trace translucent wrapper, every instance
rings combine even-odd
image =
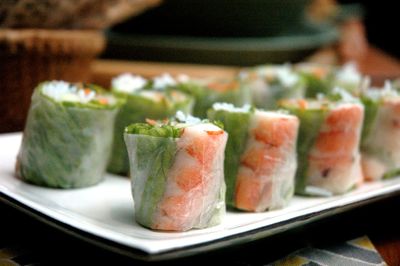
[[[302,78],[304,82],[306,87],[306,91],[305,96],[308,97],[316,97],[320,93],[326,94],[329,93],[332,87],[334,78],[334,69],[332,66],[316,64],[308,63],[296,64],[295,69],[299,74]]]
[[[365,177],[369,180],[374,180],[392,177],[400,174],[400,98],[398,95],[371,97],[364,95],[361,98],[365,107],[366,113],[363,130],[361,147],[362,155],[362,164]]]
[[[165,119],[174,115],[179,110],[189,114],[191,113],[193,106],[193,99],[189,96],[173,90],[169,90],[165,91],[156,91],[160,95],[161,99],[152,99],[142,94],[144,91],[132,94],[114,93],[118,96],[122,98],[126,101],[117,116],[115,124],[113,146],[111,159],[107,169],[109,172],[126,175],[129,171],[129,161],[124,140],[123,134],[125,127],[132,123],[145,122],[145,119]],[[172,93],[179,93],[183,99],[178,101],[176,101],[168,95]]]
[[[302,100],[294,102],[286,101],[281,103],[282,107],[286,108],[292,113],[299,117],[300,121],[299,138],[297,149],[299,166],[296,175],[296,194],[328,196],[335,194],[342,194],[349,191],[362,181],[363,178],[361,169],[359,148],[361,131],[364,115],[364,109],[362,105],[358,103],[336,103],[325,100],[317,101],[319,100],[309,101]]]
[[[224,152],[227,138],[227,134],[222,130],[216,127],[205,129],[200,125],[184,127],[182,135],[178,138],[160,137],[125,133],[125,140],[129,154],[132,183],[132,190],[135,207],[135,218],[139,224],[152,229],[174,231],[184,231],[194,228],[204,228],[219,224],[225,213],[225,187],[223,169]]]
[[[329,65],[325,65],[309,63],[302,63],[295,66],[295,70],[300,74],[306,86],[306,97],[314,98],[319,94],[327,94],[331,93],[334,88],[337,87],[344,89],[349,92],[355,95],[358,94],[363,78],[362,74],[358,71],[357,66],[353,63],[348,63],[342,66],[338,67]]]
[[[256,107],[266,109],[277,109],[277,102],[282,99],[289,98],[293,98],[295,99],[304,97],[305,91],[305,82],[294,72],[292,72],[290,67],[285,65],[279,66],[262,66],[251,69],[243,70],[239,75],[244,83],[247,85],[251,92],[252,102]],[[279,73],[283,72],[283,74]]]
[[[191,95],[195,98],[195,103],[193,111],[193,115],[197,117],[203,118],[207,118],[207,110],[216,102],[222,102],[234,104],[236,106],[241,106],[251,103],[251,93],[245,83],[235,80],[224,81],[216,80],[215,81],[209,80],[202,80],[200,81],[192,81],[185,83],[180,84],[178,87],[180,90]]]
[[[40,85],[34,92],[23,137],[22,143],[17,160],[17,175],[27,182],[45,186],[63,188],[83,187],[95,184],[102,180],[108,162],[111,149],[114,122],[119,105],[99,107],[88,104],[68,102],[57,102],[42,94]]]
[[[391,88],[398,92],[400,92],[400,78],[398,78],[396,79],[391,81],[390,85],[393,87]]]
[[[336,87],[338,87],[344,89],[348,92],[354,95],[358,95],[360,91],[363,81],[364,77],[359,71],[357,65],[353,62],[349,62],[340,67],[337,68],[335,72],[332,89]]]
[[[208,113],[210,119],[221,121],[229,135],[225,156],[225,179],[227,186],[226,202],[229,206],[244,210],[257,212],[281,208],[287,205],[294,193],[294,180],[297,163],[296,158],[296,144],[299,122],[297,118],[293,116],[276,112],[268,112],[255,110],[241,111],[234,111],[210,109]]]

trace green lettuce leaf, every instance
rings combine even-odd
[[[57,102],[43,95],[39,86],[34,92],[26,124],[22,144],[18,156],[17,173],[22,179],[35,184],[46,186],[62,188],[82,187],[92,185],[102,180],[111,150],[114,121],[118,110],[118,104],[111,108],[101,108],[95,107],[90,104],[84,106],[80,104],[75,105]]]
[[[222,102],[231,103],[237,106],[242,106],[251,102],[251,92],[244,83],[239,83],[237,88],[232,90],[222,92],[210,89],[203,85],[193,82],[188,82],[186,83],[182,83],[177,86],[177,89],[188,94],[193,96],[195,99],[195,103],[193,111],[193,115],[200,118],[206,118],[208,109],[212,107],[215,102]]]
[[[107,170],[113,173],[120,174],[126,174],[129,170],[128,156],[124,142],[123,134],[126,126],[135,123],[145,122],[146,117],[147,118],[156,120],[168,118],[174,115],[179,109],[185,113],[191,113],[193,106],[193,99],[187,95],[185,100],[180,102],[173,102],[171,98],[168,95],[169,92],[165,92],[165,99],[159,102],[156,102],[139,94],[128,94],[116,93],[117,96],[125,99],[125,102],[117,116],[115,125],[114,134],[113,147],[111,159]]]
[[[153,137],[147,134],[141,135],[125,133],[125,140],[130,159],[131,169],[132,191],[135,204],[135,217],[138,223],[151,228],[154,212],[164,193],[166,186],[168,170],[170,169],[174,161],[175,155],[177,151],[176,142],[174,139],[167,137]],[[158,135],[158,131],[147,132],[148,133],[154,133]],[[136,127],[142,126],[142,123]],[[146,132],[142,129],[140,131]]]
[[[282,103],[280,107],[287,110],[298,117],[300,121],[299,131],[297,144],[298,164],[296,175],[296,185],[295,192],[298,194],[305,194],[305,192],[307,181],[308,159],[308,155],[310,151],[314,144],[319,132],[319,129],[324,121],[329,110],[325,108],[319,109],[304,109]]]
[[[361,146],[361,147],[366,146],[366,142],[377,117],[378,112],[380,104],[380,100],[374,99],[368,97],[362,96],[361,99],[365,109],[364,110],[365,113],[364,118],[362,131]]]
[[[225,130],[229,135],[225,151],[224,169],[226,188],[226,202],[230,207],[234,207],[234,197],[237,175],[240,163],[240,157],[244,150],[248,136],[248,132],[252,111],[246,112],[231,112],[224,110],[220,110],[210,109],[208,112],[208,118],[211,120],[217,120],[223,122]]]
[[[163,125],[164,124],[154,126],[146,123],[134,123],[136,124],[132,124],[125,128],[125,133],[131,134],[135,134],[146,135],[156,137],[173,138],[179,138],[182,132],[182,128],[178,128],[172,125],[167,124]]]
[[[332,82],[331,78],[324,79],[320,79],[311,74],[306,73],[302,73],[300,74],[306,85],[306,92],[305,96],[309,98],[317,97],[316,96],[321,93],[324,94],[328,94],[330,91],[332,87]]]

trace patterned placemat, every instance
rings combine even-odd
[[[31,251],[17,246],[3,247],[0,246],[0,266],[7,266],[22,265],[27,266],[39,265],[43,264],[38,262],[44,262],[34,254]]]
[[[336,265],[351,266],[378,265],[380,266],[387,265],[382,258],[370,240],[367,236],[364,236],[342,243],[335,244],[322,247],[309,247],[303,248],[291,254],[286,257],[275,262],[269,265],[278,266],[327,266]]]
[[[387,265],[375,248],[367,236],[364,236],[345,242],[329,245],[322,247],[307,247],[300,249],[284,258],[266,265],[279,266],[334,266],[338,265],[345,266],[352,266],[377,265],[382,266]],[[0,248],[0,266],[29,265],[46,265],[49,263],[42,260],[43,258],[38,257],[29,250],[17,247]]]

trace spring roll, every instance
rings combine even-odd
[[[332,88],[333,90],[336,86],[337,87],[344,89],[350,93],[354,95],[358,95],[364,78],[362,74],[359,71],[356,64],[351,62],[345,64],[337,69],[335,73]]]
[[[302,77],[306,85],[306,97],[314,98],[319,94],[329,95],[336,86],[346,90],[354,95],[358,95],[360,87],[364,78],[354,63],[351,62],[339,67],[335,66],[311,63],[301,63],[296,65],[295,69]]]
[[[276,109],[278,100],[286,98],[303,98],[305,91],[305,84],[298,74],[292,70],[291,65],[267,65],[243,70],[239,75],[239,76],[248,86],[251,91],[252,97],[252,102],[257,108],[272,109]]]
[[[363,122],[364,108],[359,102],[331,101],[327,99],[317,99],[315,100],[286,100],[281,102],[281,107],[285,108],[300,119],[299,137],[297,149],[298,155],[298,169],[296,175],[296,193],[306,195],[314,195],[327,196],[346,193],[362,181],[362,175],[359,149],[361,130]]]
[[[399,92],[400,90],[400,78],[396,78],[398,79],[395,79],[391,81],[391,85],[393,89]]]
[[[257,212],[282,208],[287,205],[294,193],[294,180],[296,168],[296,144],[299,121],[297,117],[281,112],[264,111],[245,106],[240,108],[224,103],[215,103],[208,113],[209,119],[220,121],[224,124],[224,128],[229,135],[225,156],[225,179],[227,186],[226,202],[228,206],[247,211]]]
[[[305,83],[306,89],[305,93],[306,97],[316,97],[319,93],[325,94],[329,93],[332,86],[335,73],[334,69],[332,66],[320,64],[312,63],[302,63],[295,65],[294,69],[302,78]]]
[[[372,88],[363,91],[361,98],[364,104],[366,112],[364,123],[361,146],[362,156],[362,164],[364,175],[367,180],[375,180],[392,177],[400,174],[400,97],[399,92],[392,88],[388,81],[383,89]]]
[[[125,101],[125,102],[117,116],[115,125],[113,146],[111,159],[107,170],[112,173],[126,175],[129,171],[129,163],[128,156],[125,145],[123,135],[125,127],[132,123],[145,122],[145,118],[154,119],[164,119],[174,115],[179,110],[187,113],[191,113],[193,106],[193,98],[175,89],[177,85],[176,81],[170,76],[166,74],[156,77],[152,80],[147,80],[139,76],[135,76],[130,74],[123,74],[113,79],[112,84],[112,90],[115,95]]]
[[[186,122],[164,124],[159,122],[149,121],[151,124],[140,123],[132,124],[125,129],[125,140],[129,155],[132,181],[132,191],[135,204],[135,218],[138,223],[151,229],[171,231],[184,231],[194,228],[204,228],[219,224],[225,213],[225,187],[223,170],[224,152],[227,139],[227,134],[219,127],[209,122],[185,118]]]
[[[121,103],[118,99],[95,85],[79,84],[73,84],[62,81],[50,81],[39,84],[34,91],[21,146],[17,160],[17,174],[25,181],[39,185],[60,188],[70,188],[90,186],[102,180],[109,159],[112,143],[113,129],[116,115]]]
[[[243,82],[238,79],[228,80],[230,79],[190,79],[184,76],[180,76],[180,86],[177,87],[182,91],[191,95],[195,98],[195,103],[193,111],[193,115],[202,118],[207,118],[207,110],[216,102],[224,102],[231,103],[237,106],[240,106],[251,103],[251,93]]]

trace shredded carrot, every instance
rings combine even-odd
[[[231,81],[233,82],[216,82],[208,84],[208,88],[216,91],[223,92],[235,89],[238,85],[236,81]]]
[[[265,78],[268,82],[271,82],[276,78],[272,75],[266,75]]]
[[[300,108],[302,109],[306,109],[307,107],[307,101],[303,99],[299,99],[298,102]]]
[[[254,72],[250,72],[249,77],[251,80],[257,79],[258,78],[258,74]]]
[[[98,101],[99,103],[104,105],[108,104],[108,99],[106,98],[99,98]]]
[[[312,72],[313,75],[320,79],[322,79],[326,74],[326,70],[322,68],[315,68]]]
[[[155,120],[146,118],[146,120],[145,120],[148,124],[152,125],[156,125],[157,123],[157,121]]]
[[[86,88],[85,90],[84,88],[84,92],[86,96],[87,95],[91,93],[91,90]]]
[[[284,99],[280,100],[278,100],[277,103],[278,106],[280,106],[284,105],[288,103],[288,101]]]
[[[213,135],[211,136],[215,135],[219,135],[224,133],[224,131],[223,130],[219,130],[217,131],[207,131],[205,132],[209,135]]]

